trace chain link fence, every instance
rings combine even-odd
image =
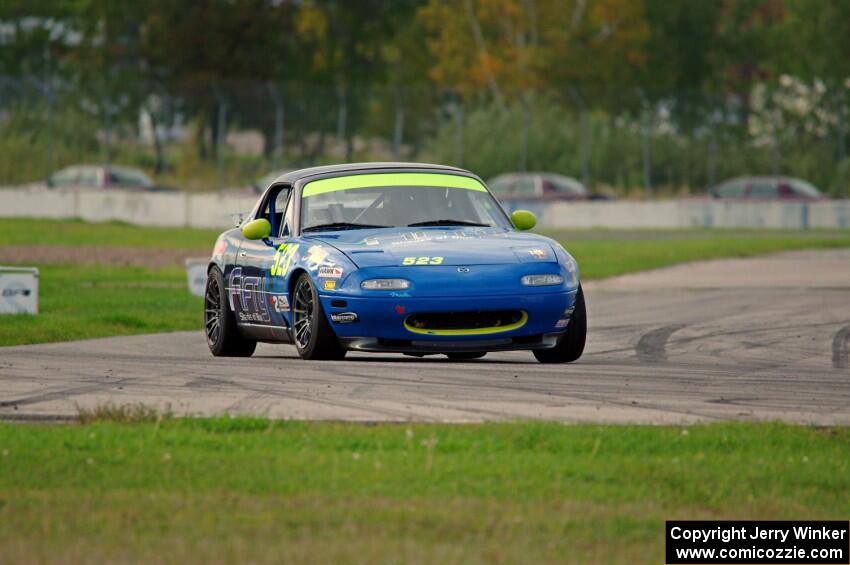
[[[710,186],[736,175],[781,174],[802,177],[833,196],[848,196],[847,134],[847,88],[829,90],[821,84],[804,84],[786,76],[772,88],[756,85],[747,96],[694,93],[648,94],[638,90],[569,87],[560,92],[526,92],[500,105],[484,100],[463,100],[452,92],[425,85],[380,87],[289,83],[218,82],[168,89],[149,84],[142,88],[85,88],[48,77],[0,77],[0,186],[42,182],[56,170],[78,162],[138,166],[164,184],[195,191],[246,189],[270,172],[333,162],[393,160],[428,161],[464,166],[487,178],[506,172],[534,170],[560,173],[578,178],[592,189],[621,197],[704,193]]]

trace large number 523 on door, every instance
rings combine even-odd
[[[430,257],[426,256],[424,257],[404,257],[403,260],[402,265],[406,266],[417,265],[438,265],[443,263],[444,258],[441,256]]]

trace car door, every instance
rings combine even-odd
[[[287,185],[281,185],[270,188],[254,219],[265,218],[272,224],[272,232],[270,237],[264,240],[242,240],[235,267],[230,274],[229,286],[234,313],[241,324],[280,327],[286,327],[289,308],[285,282],[279,272],[284,266],[280,258],[290,246],[287,241],[291,232],[291,213],[287,215],[287,208],[291,198],[291,187]]]

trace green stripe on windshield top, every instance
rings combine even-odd
[[[330,192],[352,189],[379,187],[404,186],[430,186],[461,189],[486,192],[486,188],[476,179],[457,175],[434,173],[378,173],[376,174],[363,174],[340,177],[328,178],[307,183],[302,191],[302,197],[308,197]]]

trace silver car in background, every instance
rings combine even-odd
[[[119,166],[93,165],[74,165],[62,169],[51,175],[47,180],[48,187],[52,189],[67,190],[100,189],[116,189],[132,191],[144,191],[153,192],[171,191],[175,189],[157,185],[151,178],[142,171],[135,168]]]
[[[519,200],[542,200],[579,201],[609,199],[607,195],[592,194],[581,182],[574,178],[554,173],[534,172],[536,173],[510,173],[500,175],[490,180],[488,184],[492,192],[501,201]]]

